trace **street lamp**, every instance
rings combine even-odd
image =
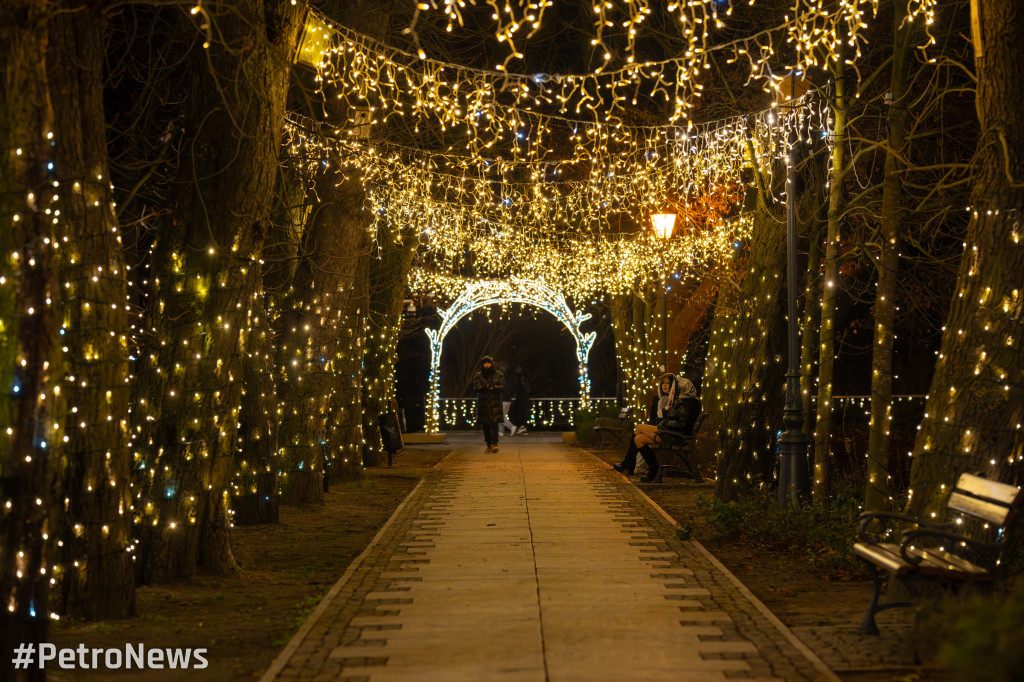
[[[810,490],[807,461],[809,441],[803,430],[804,419],[800,389],[800,346],[797,313],[797,290],[798,284],[797,261],[795,162],[796,149],[790,146],[787,134],[785,154],[786,177],[788,327],[788,365],[783,420],[786,429],[779,440],[780,465],[778,503],[780,507],[786,507],[794,501],[808,496]],[[788,92],[784,107],[794,108],[798,85],[797,73],[784,78],[780,93]]]
[[[672,235],[676,216],[674,213],[658,213],[652,215],[651,219],[654,232],[660,239],[665,240],[669,239]],[[663,268],[662,274],[661,293],[662,341],[662,361],[663,371],[667,373],[667,313],[665,273]]]

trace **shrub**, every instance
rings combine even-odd
[[[698,501],[710,526],[721,538],[744,541],[777,552],[782,552],[808,564],[819,573],[835,577],[839,575],[864,574],[865,568],[851,551],[856,535],[861,504],[859,497],[850,486],[834,496],[829,506],[804,506],[779,509],[774,491],[766,490],[757,492],[733,502],[702,499]]]
[[[939,663],[953,673],[956,680],[971,682],[982,680],[986,682],[1008,682],[1021,679],[1021,672],[1024,668],[1024,593],[1020,589],[1004,594],[977,596],[954,608],[949,615],[953,623],[946,629],[939,651]]]

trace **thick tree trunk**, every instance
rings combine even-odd
[[[348,352],[348,340],[341,329],[347,296],[342,285],[349,284],[361,258],[369,255],[361,250],[366,229],[362,216],[363,189],[358,183],[346,182],[339,173],[331,171],[318,175],[316,183],[316,195],[321,203],[314,208],[302,246],[302,253],[290,292],[283,305],[284,311],[278,321],[278,380],[282,411],[281,434],[282,466],[286,472],[285,501],[290,504],[323,502],[323,477],[333,468],[337,458],[328,441],[331,400],[344,378],[338,373],[340,354]]]
[[[208,46],[197,40],[189,60],[192,83],[186,104],[179,170],[152,252],[153,291],[147,324],[151,337],[146,357],[149,364],[139,418],[143,435],[136,440],[140,465],[145,465],[146,578],[154,581],[190,576],[199,565],[212,572],[226,573],[237,570],[228,544],[229,488],[235,468],[237,439],[252,304],[262,295],[260,258],[269,227],[291,58],[299,28],[299,7],[284,0],[205,3],[193,18],[183,19],[182,32],[210,29]]]
[[[669,352],[668,371],[680,374],[688,364],[692,366],[694,360],[692,344],[695,336],[702,326],[713,304],[718,281],[713,277],[706,277],[701,281],[681,285],[677,282],[673,289],[679,292],[671,297],[668,304],[669,326],[667,335]]]
[[[817,345],[819,334],[821,306],[820,302],[822,275],[821,271],[822,243],[827,223],[827,218],[825,214],[823,164],[812,160],[811,169],[813,190],[810,200],[814,207],[819,207],[811,218],[807,227],[808,245],[807,272],[804,279],[803,325],[801,337],[801,398],[804,421],[803,430],[807,436],[809,443],[813,442],[814,422],[810,417],[814,412],[814,398],[816,394],[816,374],[815,370]]]
[[[364,442],[362,412],[362,404],[365,340],[365,323],[369,298],[370,234],[364,230],[353,237],[349,245],[353,252],[352,275],[343,280],[341,287],[343,296],[340,307],[335,362],[338,381],[331,400],[328,442],[333,461],[330,475],[341,480],[358,479],[362,474],[362,451]]]
[[[834,67],[835,99],[833,105],[834,123],[829,195],[828,222],[826,237],[819,338],[819,366],[816,407],[817,413],[814,435],[814,460],[812,490],[812,498],[815,505],[826,505],[830,496],[832,415],[832,385],[834,373],[834,325],[838,287],[838,267],[845,156],[847,111],[845,69],[841,57]]]
[[[715,434],[717,467],[716,497],[727,500],[736,498],[752,486],[766,484],[770,478],[774,462],[774,430],[780,422],[785,369],[781,360],[785,335],[781,325],[785,310],[781,275],[785,268],[785,225],[758,209],[748,255],[749,270],[737,288],[727,284],[720,289],[701,394],[708,420],[707,433]]]
[[[903,215],[902,199],[901,162],[905,140],[907,61],[911,24],[904,25],[907,7],[901,0],[894,1],[894,50],[890,81],[891,102],[887,117],[888,135],[884,168],[876,294],[874,309],[874,333],[871,386],[871,412],[866,474],[865,511],[888,510],[891,506],[889,492],[890,428],[892,397],[892,362],[899,254]]]
[[[239,450],[236,457],[236,469],[232,484],[232,498],[233,520],[236,525],[249,525],[275,523],[279,520],[280,492],[278,433],[278,405],[274,381],[275,359],[272,327],[262,299],[253,302],[248,349],[243,365],[244,388],[239,421]]]
[[[626,405],[642,411],[647,409],[652,383],[657,379],[655,370],[648,364],[648,329],[646,325],[648,307],[644,300],[633,294],[612,296],[609,308],[611,317],[617,360],[618,380],[622,397]]]
[[[44,670],[14,671],[11,653],[19,643],[38,645],[45,640],[50,611],[48,601],[52,559],[47,554],[47,537],[56,532],[53,521],[54,505],[51,494],[59,436],[54,423],[62,363],[54,301],[60,295],[53,248],[62,227],[54,221],[52,198],[58,191],[47,168],[54,158],[48,137],[53,129],[45,68],[47,43],[46,4],[32,0],[11,0],[5,3],[0,22],[0,218],[0,355],[0,605],[0,678],[7,680],[44,680]]]
[[[363,466],[377,466],[381,463],[382,445],[377,417],[391,409],[391,401],[394,397],[394,373],[396,349],[407,277],[415,250],[415,241],[408,238],[401,242],[395,242],[395,235],[383,233],[377,235],[380,252],[379,258],[371,260],[369,267],[369,299],[365,330],[362,415],[364,439]]]
[[[67,222],[68,245],[61,249],[62,310],[65,332],[67,383],[67,441],[65,445],[62,490],[65,518],[61,534],[63,564],[63,611],[74,617],[96,619],[128,616],[134,612],[135,601],[133,568],[129,549],[132,544],[131,454],[128,445],[128,331],[126,263],[112,205],[108,167],[103,99],[104,17],[101,3],[95,0],[67,0],[50,21],[49,81],[55,115],[56,171],[63,190],[63,217]]]
[[[915,442],[908,510],[923,517],[941,513],[956,477],[964,471],[981,471],[993,478],[1005,478],[1019,468],[1024,449],[1021,427],[1024,422],[1024,173],[1024,63],[1024,6],[999,0],[979,0],[971,6],[975,11],[973,37],[978,85],[976,102],[981,131],[977,169],[973,178],[971,214],[964,253],[921,428]]]

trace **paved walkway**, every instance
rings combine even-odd
[[[677,539],[672,524],[638,489],[593,456],[532,433],[528,437],[503,440],[499,454],[485,454],[478,437],[455,437],[455,451],[421,482],[359,559],[350,567],[263,677],[264,682],[287,680],[486,682],[620,682],[630,680],[836,680],[835,676],[698,544]]]

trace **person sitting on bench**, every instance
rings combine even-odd
[[[647,423],[637,425],[623,461],[612,466],[615,470],[628,475],[633,475],[636,463],[636,456],[639,452],[648,465],[648,474],[640,480],[649,483],[657,478],[659,466],[657,458],[651,447],[656,441],[656,433],[660,424],[665,420],[670,420],[674,431],[688,428],[690,435],[697,416],[701,412],[694,385],[687,378],[679,378],[670,373],[665,373],[658,380],[658,392],[653,399],[649,409]],[[684,418],[688,419],[688,425],[682,422]]]

